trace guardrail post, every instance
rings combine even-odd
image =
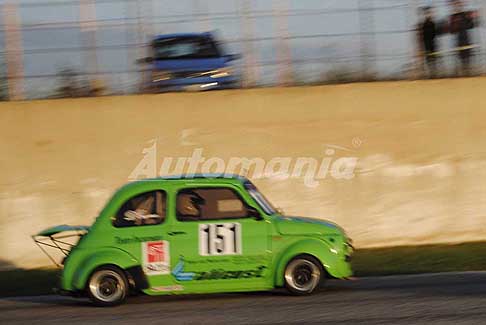
[[[411,34],[410,41],[412,45],[410,48],[410,54],[411,58],[409,70],[409,79],[414,80],[418,79],[424,76],[424,69],[422,56],[419,42],[420,42],[417,35],[418,31],[416,30],[418,27],[417,19],[416,18],[420,7],[417,0],[413,0],[407,4],[409,5],[407,18],[408,26],[411,30]]]
[[[486,73],[486,55],[485,42],[486,38],[485,31],[485,27],[482,22],[486,17],[486,2],[483,0],[477,0],[476,3],[478,12],[479,12],[481,24],[478,28],[478,33],[477,31],[478,37],[479,47],[478,51],[479,61],[480,69],[479,67],[480,74]]]
[[[83,37],[83,47],[87,47],[88,52],[84,59],[85,59],[85,66],[88,73],[95,75],[95,79],[99,78],[98,77],[98,68],[97,47],[96,28],[97,30],[96,11],[96,3],[92,0],[79,0],[80,18],[80,27]]]
[[[14,1],[9,1],[3,5],[3,21],[5,33],[5,58],[7,74],[8,95],[10,100],[24,100],[24,77],[23,54],[21,19],[18,10],[18,4]]]
[[[240,5],[242,23],[243,35],[243,78],[242,87],[247,88],[255,86],[257,78],[257,70],[254,50],[253,43],[253,30],[251,22],[251,17],[249,17],[251,12],[251,4],[249,0],[241,0],[241,7]]]
[[[274,15],[276,16],[277,38],[277,47],[278,69],[278,84],[281,86],[287,86],[293,84],[292,61],[291,51],[289,45],[288,16],[288,0],[274,0]]]
[[[207,32],[211,30],[210,27],[210,23],[208,18],[209,16],[209,9],[206,1],[197,0],[193,0],[193,13],[194,19],[198,24],[198,28],[200,32]]]
[[[358,3],[359,20],[360,32],[359,31],[360,39],[361,72],[361,77],[365,82],[375,78],[374,64],[376,59],[371,48],[375,46],[374,41],[374,17],[373,0],[359,0]]]

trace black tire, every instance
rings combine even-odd
[[[308,295],[313,293],[321,287],[325,279],[325,272],[320,262],[315,258],[309,255],[300,255],[293,258],[287,265],[284,271],[284,279],[285,287],[292,295]]]
[[[125,273],[118,267],[108,265],[97,268],[91,275],[86,286],[87,295],[95,305],[104,307],[115,306],[123,303],[129,294],[130,290],[128,282]]]

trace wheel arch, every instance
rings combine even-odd
[[[135,258],[128,253],[120,249],[114,248],[105,248],[107,249],[102,249],[95,253],[90,255],[83,260],[76,267],[76,269],[72,275],[71,287],[75,290],[84,290],[88,280],[95,270],[102,266],[112,266],[121,269],[125,274],[128,279],[132,278],[134,283],[139,278],[134,276],[134,272],[139,266],[140,270],[140,274],[142,274],[140,264]]]
[[[291,245],[282,252],[275,262],[275,266],[274,283],[275,287],[282,287],[284,284],[284,275],[286,267],[290,261],[299,256],[310,256],[319,262],[320,266],[323,271],[325,276],[329,276],[328,268],[329,268],[328,262],[329,264],[335,257],[330,251],[330,247],[323,241],[316,239],[304,239]]]

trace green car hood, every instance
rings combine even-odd
[[[345,236],[345,233],[343,229],[334,223],[326,220],[312,218],[302,217],[294,217],[280,216],[276,218],[276,224],[278,232],[283,235],[311,235],[309,234],[322,235],[335,234]]]

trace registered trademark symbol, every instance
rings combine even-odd
[[[362,145],[363,141],[358,137],[356,137],[352,139],[352,145],[354,148],[358,148]]]

